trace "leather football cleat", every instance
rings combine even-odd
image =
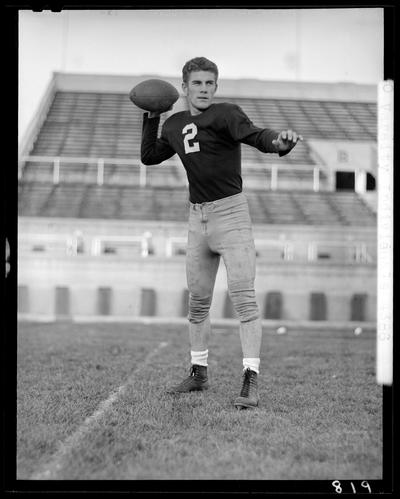
[[[241,389],[240,396],[235,399],[234,404],[237,409],[254,408],[258,406],[259,398],[258,394],[257,379],[257,373],[247,368],[243,374],[242,388]]]
[[[196,365],[192,365],[190,371],[190,375],[186,378],[179,384],[171,387],[167,389],[167,393],[184,393],[194,391],[200,391],[205,390],[209,388],[207,373],[207,366]]]

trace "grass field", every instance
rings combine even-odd
[[[56,323],[43,324],[20,322],[18,328],[17,438],[17,479],[96,480],[177,479],[309,480],[382,479],[382,389],[375,382],[375,335],[367,331],[357,337],[349,331],[291,331],[279,336],[272,330],[264,329],[262,362],[259,380],[260,407],[253,411],[238,411],[231,405],[241,385],[241,351],[237,328],[219,327],[211,339],[209,359],[210,388],[207,392],[178,395],[165,394],[165,387],[187,375],[189,366],[187,330],[183,325],[97,324]]]

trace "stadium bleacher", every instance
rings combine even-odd
[[[181,220],[182,210],[174,206],[181,198],[159,188],[158,208],[148,209],[145,195],[142,203],[130,203],[131,198],[140,199],[140,144],[142,112],[133,106],[126,94],[58,91],[55,95],[46,118],[34,142],[30,155],[37,160],[26,162],[21,180],[20,216],[63,216],[68,205],[76,214],[82,190],[80,217],[135,217],[146,219],[151,216],[169,218],[176,216]],[[295,148],[290,155],[280,158],[279,184],[284,184],[277,195],[267,189],[257,203],[252,201],[254,220],[267,223],[343,224],[362,223],[371,224],[375,223],[375,215],[356,193],[320,192],[305,191],[305,185],[312,185],[313,175],[312,167],[317,166],[305,140],[301,147]],[[257,125],[278,129],[288,127],[299,130],[308,138],[351,140],[370,140],[376,138],[376,108],[371,103],[325,102],[315,100],[232,98],[228,100],[239,105]],[[271,185],[271,165],[277,162],[275,155],[266,155],[244,144],[242,148],[243,178],[266,189]],[[166,162],[163,167],[146,168],[146,187],[168,187],[175,190],[186,186],[184,169],[175,162]],[[101,158],[104,163],[102,181],[99,186],[96,158]],[[54,182],[54,158],[59,158],[57,181],[50,190],[45,184]],[[118,164],[122,160],[138,161],[136,165]],[[324,181],[326,175],[322,167],[319,172],[320,183]],[[87,189],[79,188],[79,184],[87,184]],[[258,197],[249,190],[249,198]],[[216,98],[214,102],[221,102],[227,99]],[[38,202],[43,195],[46,199]]]
[[[117,157],[130,158],[139,154],[140,146],[142,112],[133,106],[125,94],[96,94],[81,92],[56,92],[46,120],[37,137],[31,154],[41,156],[79,156],[113,158]],[[329,102],[290,100],[229,98],[230,102],[240,105],[256,125],[279,129],[289,127],[301,131],[305,137],[314,138],[352,140],[376,140],[376,106],[368,103]],[[307,147],[296,149],[282,160],[291,164],[314,164],[309,155]],[[243,159],[263,163],[271,158],[247,146],[243,146]],[[221,102],[227,99],[216,98],[214,102]]]

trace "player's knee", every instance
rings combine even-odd
[[[258,306],[256,302],[252,302],[250,303],[244,303],[239,305],[236,309],[240,322],[249,322],[257,319],[260,317],[259,310]]]
[[[259,310],[257,306],[255,306],[254,309],[246,309],[239,317],[240,322],[244,323],[247,322],[251,322],[260,318]]]
[[[232,286],[229,292],[230,297],[234,306],[235,310],[238,315],[240,322],[249,322],[257,319],[260,317],[259,310],[255,295],[255,291],[253,286],[247,286]]]
[[[193,323],[200,323],[204,321],[208,315],[211,304],[212,296],[197,296],[190,293],[189,300],[189,321]]]

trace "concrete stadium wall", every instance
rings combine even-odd
[[[78,257],[49,257],[45,255],[30,255],[19,259],[18,266],[19,281],[18,310],[23,314],[70,316],[111,315],[130,317],[145,315],[153,315],[159,317],[183,317],[185,313],[184,297],[186,292],[185,257],[135,259],[110,256],[105,259],[82,255]],[[363,320],[373,322],[376,318],[376,269],[374,265],[343,265],[312,263],[306,265],[292,262],[268,263],[260,261],[257,265],[256,292],[261,312],[264,317],[268,293],[277,292],[281,294],[282,302],[281,319],[306,320],[312,318],[312,293],[318,293],[326,296],[326,314],[321,318],[331,321],[351,320],[351,305],[354,295],[367,295]],[[230,316],[225,267],[221,262],[216,282],[211,314],[215,319]]]
[[[146,221],[56,218],[26,217],[18,217],[18,231],[20,240],[27,239],[36,234],[46,234],[63,237],[70,237],[77,230],[82,232],[86,252],[90,252],[94,238],[110,236],[141,236],[148,231],[152,233],[152,241],[156,256],[165,256],[165,250],[168,237],[179,237],[185,239],[187,235],[187,222]],[[307,248],[309,243],[320,243],[324,241],[338,243],[359,243],[364,242],[373,261],[376,261],[376,227],[324,226],[278,225],[254,224],[253,229],[255,240],[279,241],[292,243],[295,248],[294,258],[300,260],[307,260]],[[21,256],[25,253],[20,249]]]
[[[18,308],[20,314],[53,315],[60,317],[106,315],[129,317],[148,315],[160,317],[184,317],[187,309],[187,287],[185,269],[185,255],[166,257],[165,248],[169,237],[179,237],[186,241],[187,224],[183,222],[108,220],[20,217],[18,225],[19,246],[18,251]],[[374,321],[376,317],[376,227],[291,226],[254,224],[254,233],[256,241],[288,242],[293,244],[293,260],[282,260],[279,254],[262,254],[262,245],[257,260],[256,293],[262,316],[266,318],[274,316],[290,320],[304,320],[320,317],[329,321],[349,320],[354,316],[366,321]],[[141,235],[149,230],[153,235],[154,255],[140,257],[140,250],[91,256],[91,245],[95,237]],[[372,259],[370,263],[354,263],[338,258],[308,261],[309,244],[324,242],[334,244],[364,242]],[[231,317],[235,315],[227,293],[225,266],[221,262],[216,282],[214,298],[211,313],[214,318]],[[65,238],[77,230],[81,230],[84,241],[85,251],[79,254],[66,255]],[[47,235],[55,239],[44,251],[36,252],[31,249]]]

